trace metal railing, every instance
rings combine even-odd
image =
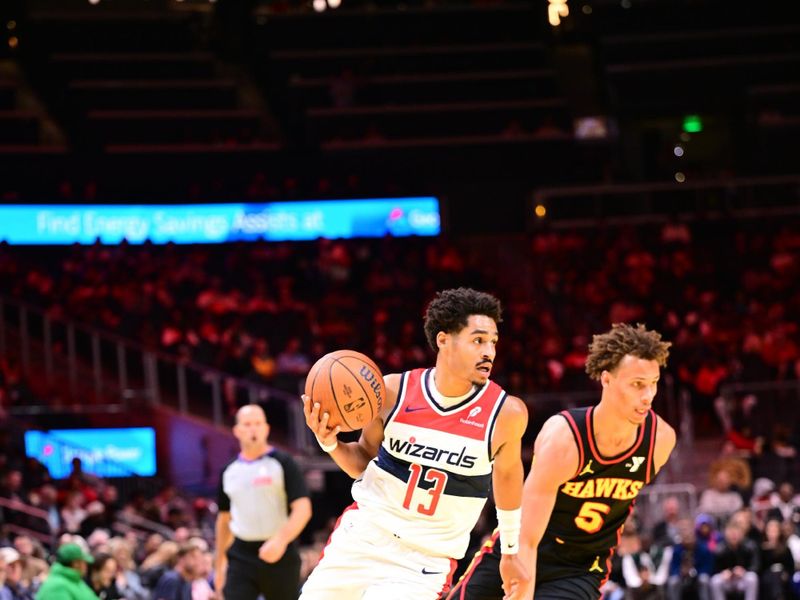
[[[55,540],[55,532],[52,527],[49,514],[41,509],[17,500],[0,497],[0,506],[5,528],[12,533],[33,537],[49,547],[53,547]],[[33,527],[35,523],[40,524],[38,528]],[[23,522],[26,526],[19,524]]]
[[[53,403],[12,407],[12,414],[33,414],[52,411],[54,407],[79,412],[128,412],[134,402],[167,406],[183,414],[190,414],[204,418],[219,426],[230,427],[237,406],[243,403],[260,403],[273,402],[279,412],[284,411],[276,420],[285,420],[287,443],[299,452],[308,453],[311,448],[300,401],[296,396],[263,384],[234,377],[225,372],[176,357],[86,325],[54,317],[39,309],[12,299],[0,296],[0,356],[6,356],[13,346],[19,357],[22,373],[37,386],[45,389]]]
[[[174,531],[170,528],[160,523],[147,519],[136,514],[120,511],[116,516],[116,521],[114,524],[114,528],[122,532],[130,531],[136,533],[140,538],[154,533],[158,533],[166,539],[174,539]]]
[[[57,533],[52,527],[48,513],[40,508],[12,499],[0,498],[0,509],[6,530],[17,535],[25,535],[36,539],[52,550],[55,546]],[[115,531],[121,533],[133,533],[142,540],[154,532],[160,534],[166,539],[174,539],[174,531],[166,526],[135,514],[119,511],[111,528]],[[35,522],[39,522],[42,526],[34,529]]]

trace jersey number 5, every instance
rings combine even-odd
[[[611,510],[610,506],[603,503],[587,501],[582,505],[577,517],[573,520],[578,528],[590,534],[594,534],[600,530],[604,523],[604,516],[608,514]]]
[[[425,481],[434,483],[427,491],[431,500],[427,504],[419,503],[416,507],[416,511],[427,516],[432,516],[435,512],[441,495],[444,489],[447,479],[447,473],[432,468],[427,470],[424,476]],[[418,485],[422,471],[422,465],[412,463],[409,468],[411,472],[409,479],[403,505],[406,510],[411,510],[411,503],[414,491]]]

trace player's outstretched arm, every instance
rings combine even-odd
[[[500,572],[504,590],[509,591],[513,586],[526,583],[529,578],[529,574],[518,557],[520,526],[520,513],[524,472],[521,456],[521,442],[528,423],[527,407],[521,399],[509,395],[498,416],[493,437],[494,463],[492,475],[494,501],[497,509],[501,550]]]
[[[385,420],[395,404],[400,383],[401,374],[389,374],[384,377],[387,393],[387,397],[380,414],[371,422],[363,428],[359,440],[355,442],[339,442],[337,437],[340,432],[340,427],[331,428],[326,425],[330,416],[326,413],[320,414],[320,406],[307,396],[303,394],[304,413],[307,425],[315,435],[320,445],[333,459],[342,470],[355,479],[362,475],[368,464],[377,454],[384,437],[384,424]]]
[[[508,600],[532,600],[535,589],[537,549],[549,522],[560,486],[574,476],[578,470],[578,451],[571,431],[567,422],[563,417],[556,415],[545,423],[534,444],[534,456],[529,474],[524,483],[522,498],[522,526],[520,540],[520,557],[530,576],[529,580],[521,585],[514,586],[509,594],[504,597]]]

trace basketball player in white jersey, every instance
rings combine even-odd
[[[426,310],[424,328],[430,346],[437,351],[436,367],[384,376],[388,396],[378,417],[364,428],[358,442],[337,442],[338,428],[327,428],[328,414],[320,414],[319,403],[303,395],[305,419],[322,447],[346,473],[355,479],[351,492],[355,502],[341,516],[320,561],[303,588],[300,600],[436,600],[449,588],[457,562],[466,553],[470,535],[493,487],[502,547],[501,574],[506,585],[527,583],[528,575],[518,559],[523,474],[521,439],[527,425],[527,409],[521,399],[511,396],[489,379],[496,351],[501,310],[499,300],[488,294],[463,287],[439,292]]]

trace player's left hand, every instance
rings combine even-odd
[[[502,580],[502,586],[507,598],[524,598],[524,596],[514,595],[520,590],[525,588],[530,581],[530,575],[517,554],[502,554],[500,562],[500,573]]]
[[[512,584],[510,591],[505,592],[503,600],[533,600],[534,590],[533,582],[529,580],[523,584],[517,583]]]
[[[259,558],[265,562],[270,563],[274,563],[281,559],[285,552],[287,545],[278,538],[276,537],[268,540],[259,548]]]

